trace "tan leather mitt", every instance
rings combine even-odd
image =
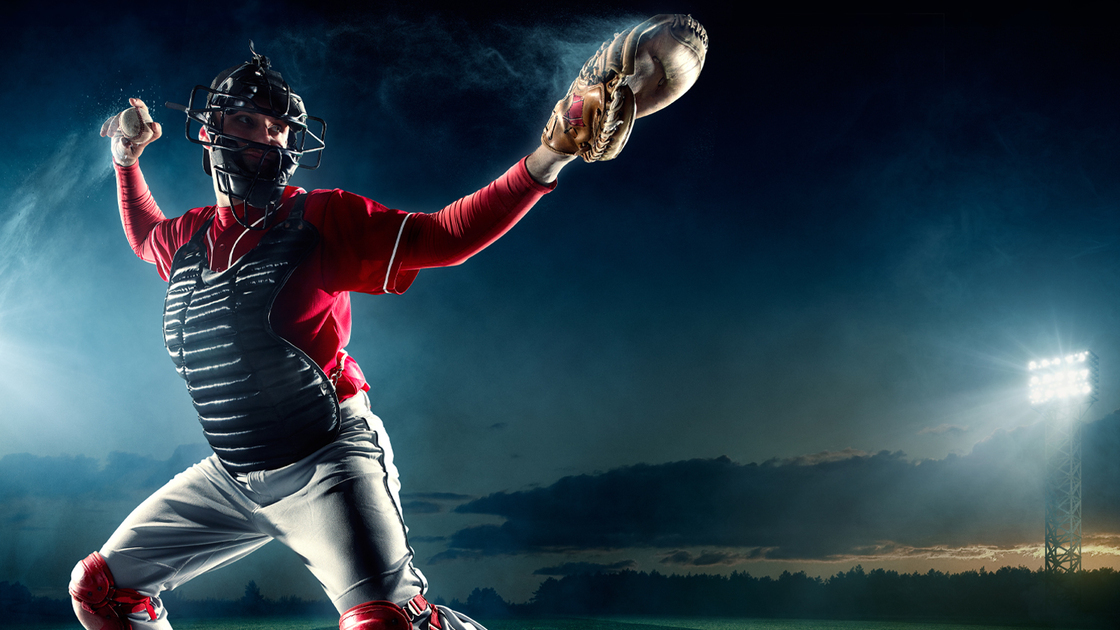
[[[617,156],[628,140],[634,120],[659,110],[683,95],[696,81],[704,64],[708,43],[706,29],[689,15],[657,15],[615,36],[600,47],[599,51],[586,62],[564,98],[557,103],[542,135],[542,145],[565,156],[579,154],[587,162],[610,160]]]

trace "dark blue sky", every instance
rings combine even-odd
[[[1101,357],[1102,391],[1090,421],[1119,408],[1117,335],[1118,65],[1111,31],[1099,16],[1050,12],[764,13],[737,20],[708,1],[669,6],[646,3],[594,7],[587,13],[526,7],[450,13],[383,5],[363,12],[335,3],[252,3],[243,9],[189,13],[161,5],[58,16],[25,2],[9,23],[0,101],[12,127],[0,172],[9,199],[0,208],[0,540],[0,576],[58,596],[74,561],[96,548],[145,493],[205,451],[187,396],[163,349],[159,326],[164,288],[152,267],[134,258],[120,232],[107,146],[96,129],[132,95],[146,99],[166,130],[141,163],[162,210],[171,215],[213,201],[197,148],[181,136],[182,115],[162,107],[246,57],[251,38],[329,126],[323,167],[293,180],[305,188],[342,188],[409,211],[432,211],[484,185],[533,149],[548,113],[586,57],[611,33],[661,11],[692,12],[712,38],[708,63],[696,87],[669,109],[638,121],[628,148],[612,163],[570,166],[553,191],[506,237],[459,268],[424,271],[405,296],[357,297],[351,348],[372,384],[371,396],[394,440],[418,556],[438,595],[463,598],[474,586],[495,586],[507,599],[525,600],[541,577],[585,567],[832,573],[856,563],[912,570],[1040,563],[1041,499],[1035,502],[1037,415],[1026,402],[1024,365],[1033,357],[1088,347]],[[188,596],[218,596],[255,578],[267,595],[316,593],[315,585],[282,549],[269,550],[184,588]],[[1120,474],[1102,462],[1093,480],[1086,462],[1086,529],[1100,553],[1085,564],[1116,564],[1116,504],[1103,489]],[[1099,446],[1116,444],[1116,417],[1094,424]]]

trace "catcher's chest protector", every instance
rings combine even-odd
[[[273,331],[268,318],[276,297],[297,266],[319,241],[317,229],[302,219],[304,196],[300,195],[287,219],[270,229],[257,246],[224,272],[210,271],[204,240],[212,218],[174,256],[164,311],[164,339],[177,371],[186,381],[207,440],[227,469],[235,473],[279,468],[304,458],[332,441],[340,430],[340,413],[336,394],[327,376],[311,358]]]

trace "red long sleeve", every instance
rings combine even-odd
[[[540,184],[530,177],[524,159],[511,168],[501,177],[479,191],[458,200],[436,213],[409,215],[400,247],[401,269],[406,270],[458,265],[491,244],[516,224],[543,195],[555,188],[555,182],[548,186]]]
[[[117,186],[119,210],[125,234],[131,247],[138,257],[150,263],[156,263],[156,256],[151,239],[152,231],[160,222],[166,220],[150,192],[137,163],[127,167],[121,166],[113,162],[117,172]]]

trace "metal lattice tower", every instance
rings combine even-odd
[[[1045,421],[1045,571],[1056,573],[1071,573],[1081,571],[1082,512],[1081,419],[1096,400],[1099,381],[1097,357],[1091,352],[1085,351],[1059,358],[1031,362],[1031,402],[1039,407]]]
[[[1045,568],[1047,572],[1076,572],[1081,570],[1081,540],[1082,536],[1081,509],[1081,424],[1073,405],[1063,405],[1047,416],[1045,446]]]

